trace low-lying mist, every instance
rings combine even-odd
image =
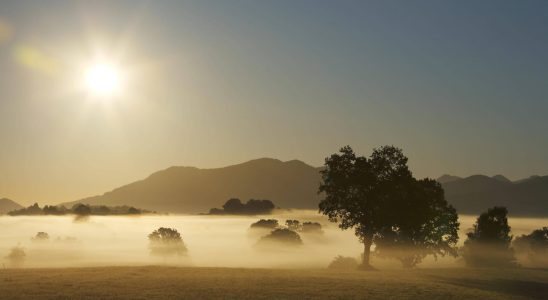
[[[150,215],[130,217],[102,216],[92,216],[84,220],[76,220],[70,216],[38,216],[0,217],[0,261],[5,265],[9,264],[6,257],[12,248],[18,246],[23,248],[25,253],[24,267],[61,267],[162,264],[209,267],[257,267],[280,268],[325,267],[338,255],[359,258],[364,248],[352,230],[343,231],[315,211],[291,211],[265,216],[230,216]],[[261,235],[250,231],[249,226],[261,218],[278,219],[281,225],[288,219],[319,222],[322,226],[323,235],[301,233],[302,245],[297,247],[277,248],[269,251],[255,246]],[[176,228],[181,234],[188,251],[188,255],[170,259],[159,258],[150,255],[148,235],[159,227]],[[547,224],[547,219],[511,218],[509,222],[514,236],[528,233]],[[442,258],[435,262],[430,256],[417,267],[445,267],[462,265],[458,258]],[[465,234],[472,226],[476,216],[461,216],[460,244],[464,242]],[[402,267],[398,261],[373,257],[372,263],[379,268]],[[39,232],[49,233],[49,240],[39,241],[31,239]]]

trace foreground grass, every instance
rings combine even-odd
[[[313,269],[307,270],[204,268],[150,267],[99,267],[93,268],[41,269],[0,269],[0,299],[7,299],[391,299],[464,299],[468,298],[483,299],[548,299],[548,270],[518,269],[493,270],[485,269],[438,269],[396,270],[371,272],[353,271],[336,271]]]

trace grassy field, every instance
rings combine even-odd
[[[99,267],[93,268],[41,269],[4,269],[0,271],[0,299],[7,299],[391,299],[464,299],[468,298],[483,299],[548,299],[548,270],[520,269],[491,270],[485,269],[436,269],[396,270],[370,272],[352,271],[336,271],[313,269],[307,270],[211,268],[141,267]]]

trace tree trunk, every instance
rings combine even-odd
[[[370,250],[373,240],[373,235],[371,234],[367,234],[364,238],[364,249],[362,265],[361,264],[360,269],[365,270],[376,270],[375,268],[370,265]]]

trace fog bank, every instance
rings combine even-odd
[[[334,224],[315,211],[293,211],[264,216],[207,216],[173,215],[167,216],[153,215],[132,217],[92,216],[85,220],[76,221],[72,216],[0,216],[0,259],[3,264],[8,264],[6,257],[12,247],[19,246],[24,248],[26,255],[24,267],[65,267],[88,266],[168,264],[208,267],[262,267],[277,268],[326,267],[336,255],[341,255],[359,258],[363,248],[352,230],[342,231]],[[320,236],[308,234],[300,234],[304,244],[300,247],[269,251],[259,251],[255,245],[259,237],[249,231],[249,225],[261,218],[275,218],[283,225],[287,219],[318,222],[322,224],[324,234]],[[177,229],[181,234],[188,249],[188,257],[165,260],[150,255],[147,235],[159,227],[169,227]],[[548,219],[510,218],[509,222],[512,227],[512,234],[516,236],[527,233],[548,223]],[[439,260],[435,265],[429,257],[418,267],[435,266],[445,267],[459,265],[458,259],[448,258]],[[476,216],[461,216],[460,245],[475,220]],[[401,267],[398,261],[373,258],[373,264],[382,267]],[[47,232],[50,237],[48,241],[38,242],[30,240],[38,232]]]

